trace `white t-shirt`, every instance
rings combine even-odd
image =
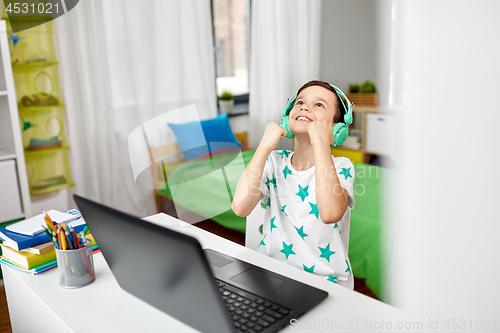
[[[318,275],[353,290],[354,282],[348,255],[348,250],[350,219],[350,212],[354,207],[354,199],[353,182],[355,177],[353,164],[348,158],[332,156],[340,184],[349,193],[348,206],[344,215],[339,222],[332,224],[324,224],[319,215],[316,198],[316,167],[301,171],[295,170],[291,164],[291,159],[294,153],[287,150],[278,151],[274,150],[269,156],[266,162],[260,187],[263,196],[261,202],[267,204],[263,226],[263,238],[260,243],[258,251],[278,260],[286,262],[298,268]]]

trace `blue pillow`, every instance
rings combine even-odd
[[[184,155],[186,160],[191,160],[209,152],[214,152],[225,149],[240,147],[242,146],[236,139],[231,130],[228,119],[228,115],[224,113],[212,119],[181,124],[168,124],[174,133],[177,140],[178,144]],[[210,144],[216,142],[218,144]]]

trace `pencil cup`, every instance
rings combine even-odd
[[[95,280],[95,276],[92,249],[92,240],[87,238],[86,239],[86,246],[79,249],[71,250],[64,250],[56,249],[56,253],[59,273],[59,283],[62,288],[74,289],[84,287],[94,282]]]

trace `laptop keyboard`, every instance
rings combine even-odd
[[[252,333],[255,332],[262,332],[291,312],[287,309],[239,289],[224,282],[216,279],[217,285],[235,326],[238,332]]]

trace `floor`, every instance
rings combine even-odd
[[[239,232],[227,229],[216,223],[211,221],[203,221],[194,225],[200,228],[211,232],[242,245],[244,245],[245,238],[244,234]],[[8,315],[8,310],[7,303],[4,286],[2,285],[0,288],[0,333],[11,333],[12,331],[10,323],[10,319]],[[377,299],[377,298],[364,283],[364,280],[355,278],[354,290],[361,293],[373,298]]]

